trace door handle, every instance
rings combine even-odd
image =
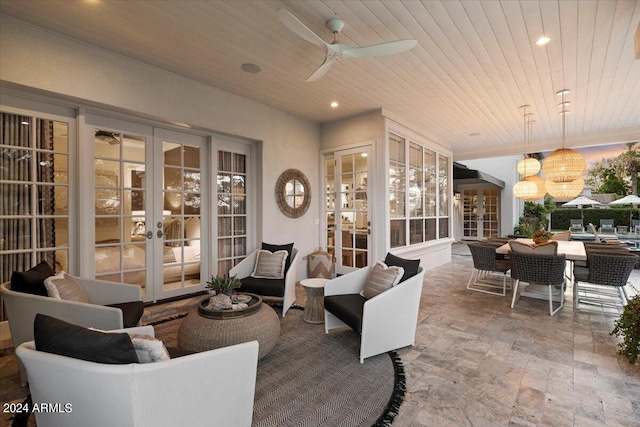
[[[163,234],[164,234],[162,230],[158,230],[157,232],[157,236],[158,238],[162,238]]]
[[[148,232],[147,230],[146,237],[148,239],[152,239],[153,235],[152,231],[150,229]]]

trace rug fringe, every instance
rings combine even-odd
[[[406,390],[406,381],[405,370],[401,359],[399,355],[396,351],[389,351],[388,353],[394,367],[395,376],[394,387],[392,394],[385,410],[372,427],[386,427],[391,426],[395,418],[398,414],[401,406],[403,402]]]
[[[22,412],[15,414],[13,418],[12,417],[11,427],[23,427],[27,426],[28,419],[31,414],[31,411],[27,412]],[[33,407],[32,403],[31,394],[29,393],[21,403],[22,407],[26,407],[31,408]]]

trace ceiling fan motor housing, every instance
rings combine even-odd
[[[344,26],[344,22],[338,18],[334,18],[330,20],[328,20],[326,25],[329,30],[333,33],[340,33]]]

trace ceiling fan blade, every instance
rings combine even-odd
[[[417,44],[417,40],[400,40],[397,41],[373,45],[361,47],[352,47],[349,49],[343,51],[343,55],[354,58],[373,57],[390,55],[406,51],[416,46]]]
[[[306,82],[313,82],[318,80],[324,76],[327,72],[331,66],[334,61],[327,58],[323,64],[310,76],[306,79]]]
[[[297,35],[303,39],[311,43],[316,45],[325,47],[328,44],[323,40],[300,21],[292,14],[288,11],[284,9],[278,9],[277,13],[280,20],[284,25]]]

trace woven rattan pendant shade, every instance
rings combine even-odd
[[[558,199],[572,199],[578,196],[581,192],[584,186],[584,181],[582,178],[578,178],[578,179],[571,182],[565,182],[557,183],[550,180],[546,180],[546,190],[553,198]]]
[[[523,181],[532,182],[535,184],[537,188],[537,192],[534,199],[532,200],[538,200],[544,197],[547,192],[545,182],[545,180],[541,178],[541,177],[537,175],[532,175],[534,176],[529,176],[523,179],[525,180]]]
[[[518,173],[524,177],[535,175],[540,171],[541,166],[539,161],[534,158],[529,157],[522,160],[518,162],[517,169]]]
[[[562,118],[562,147],[555,151],[545,158],[542,167],[543,172],[547,180],[556,183],[573,183],[571,188],[575,188],[578,183],[582,181],[584,187],[584,180],[577,181],[582,175],[586,168],[586,163],[584,158],[581,154],[574,150],[565,148],[566,128],[566,115],[570,112],[566,108],[570,103],[566,101],[566,96],[570,91],[566,89],[557,92],[555,95],[562,96],[562,102],[558,105],[562,108],[560,114]]]
[[[574,150],[565,148],[562,148],[555,151],[545,158],[542,169],[547,179],[556,183],[571,182],[576,180],[581,177],[586,167],[586,163],[584,158],[581,154]]]
[[[513,193],[516,198],[525,200],[530,201],[537,199],[535,197],[538,191],[537,186],[534,182],[528,181],[527,182],[525,177],[525,179],[521,180],[514,185],[513,189]]]

